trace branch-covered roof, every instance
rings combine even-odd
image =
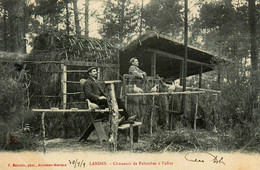
[[[115,47],[109,42],[102,40],[94,38],[77,37],[72,35],[68,35],[63,33],[57,32],[59,33],[43,33],[36,37],[34,43],[32,53],[32,55],[36,55],[40,53],[56,52],[57,54],[52,60],[58,61],[64,59],[67,55],[69,60],[80,60],[87,61],[92,60],[90,61],[96,60],[94,61],[103,60],[101,61],[114,59],[117,49],[116,47]]]

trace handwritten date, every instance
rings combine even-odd
[[[87,163],[83,160],[79,160],[78,159],[74,160],[67,160],[70,162],[68,163],[74,166],[74,168],[85,168],[86,164]]]

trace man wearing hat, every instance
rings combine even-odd
[[[81,85],[86,98],[90,100],[90,102],[97,104],[100,108],[103,108],[108,107],[106,95],[100,87],[97,81],[98,75],[97,68],[95,67],[91,67],[87,70],[87,74],[89,75],[88,79],[81,79],[80,82]],[[121,100],[117,98],[118,107],[124,110],[122,111],[124,112],[120,112],[120,115],[126,119],[124,120],[129,120],[129,116],[126,110],[122,101],[123,100]],[[131,119],[134,119],[135,117],[136,116],[132,116]]]
[[[130,62],[131,65],[129,69],[129,74],[135,75],[134,76],[142,79],[147,75],[146,72],[142,71],[139,67],[139,62],[137,58],[136,57],[132,57],[134,58],[131,58],[129,62]]]

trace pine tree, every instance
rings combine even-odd
[[[105,39],[109,39],[113,41],[123,41],[123,39],[127,37],[129,38],[131,34],[137,31],[137,27],[139,16],[140,11],[139,7],[135,4],[133,4],[128,0],[113,0],[106,2],[106,6],[104,12],[105,17],[103,18],[98,18],[100,23],[102,24],[102,28],[98,31],[103,37]]]
[[[183,12],[180,11],[183,10],[183,6],[179,4],[179,0],[171,1],[173,0],[151,0],[151,2],[145,6],[142,16],[145,21],[145,25],[147,30],[149,30],[156,31],[161,33],[162,32],[171,36],[176,37],[180,34],[183,29]]]

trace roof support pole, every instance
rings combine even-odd
[[[184,26],[184,55],[183,70],[183,91],[186,91],[186,82],[187,70],[187,66],[188,50],[188,0],[185,0],[185,11]]]
[[[156,74],[156,52],[154,52],[152,57],[151,60],[151,76],[155,76]]]
[[[202,76],[203,70],[203,66],[201,64],[200,68],[199,79],[199,88],[202,88]]]
[[[180,76],[179,74],[180,81],[180,85],[183,85],[183,78],[182,80],[183,76],[183,61],[180,61]]]
[[[188,50],[188,0],[185,0],[185,10],[184,27],[184,54],[183,71],[183,78],[182,76],[183,84],[183,92],[186,91],[186,82],[187,70],[187,66]],[[181,112],[184,113],[185,116],[186,112],[186,95],[183,95],[182,98],[182,107]]]

